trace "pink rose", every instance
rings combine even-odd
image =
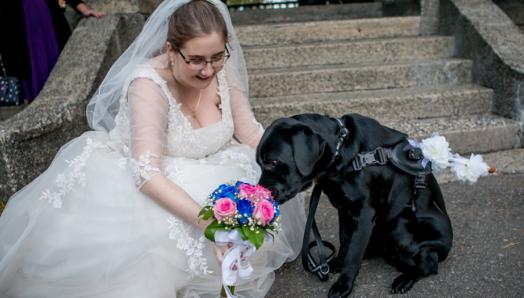
[[[256,190],[256,187],[250,184],[244,183],[238,187],[238,188],[240,195],[244,197],[248,197],[248,198],[255,194]]]
[[[274,206],[273,205],[270,201],[266,200],[260,200],[256,206],[253,212],[253,218],[263,226],[265,226],[269,223],[270,223],[274,216],[275,212]]]
[[[236,204],[231,199],[227,198],[222,198],[215,201],[215,204],[213,208],[214,215],[217,220],[222,221],[225,217],[230,217],[230,218],[234,216],[236,211]]]
[[[257,184],[255,188],[255,194],[257,198],[265,199],[270,198],[272,198],[272,194],[271,191],[262,186]]]

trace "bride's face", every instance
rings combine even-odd
[[[213,33],[208,35],[191,39],[178,49],[171,47],[167,50],[172,62],[172,66],[173,76],[178,83],[186,87],[201,89],[208,87],[217,74],[223,67],[227,53],[225,49],[225,40],[219,33]]]

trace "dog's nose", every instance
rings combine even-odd
[[[272,194],[274,199],[278,201],[279,197],[280,197],[280,193],[277,189],[273,188],[270,188],[270,190]]]

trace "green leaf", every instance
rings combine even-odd
[[[225,230],[225,225],[221,223],[218,223],[217,219],[216,221],[215,219],[212,223],[207,226],[204,232],[206,238],[213,242],[215,241],[214,236],[216,231],[221,230]]]
[[[253,231],[247,226],[242,226],[241,230],[242,238],[251,242],[258,249],[261,247],[264,241],[264,235],[265,231],[261,228],[257,226],[255,227]]]
[[[211,206],[207,206],[202,209],[201,210],[198,215],[200,219],[206,220],[210,219],[213,215],[213,211]]]

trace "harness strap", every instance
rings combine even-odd
[[[314,188],[311,196],[308,216],[305,228],[301,254],[302,256],[302,264],[305,270],[315,273],[321,281],[327,281],[330,269],[328,263],[335,255],[335,246],[328,241],[322,240],[315,219],[315,214],[319,201],[322,190],[319,184],[316,184]],[[317,249],[318,260],[312,255],[311,250],[316,246]],[[312,230],[315,240],[309,244],[309,239]],[[327,257],[324,253],[326,248],[332,251]]]

